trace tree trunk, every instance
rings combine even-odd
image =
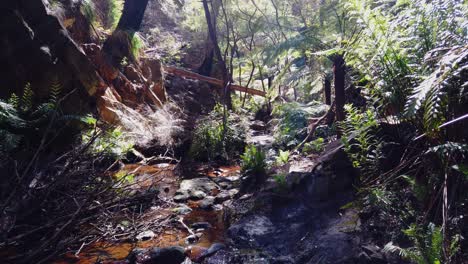
[[[335,91],[336,113],[336,121],[343,121],[345,118],[344,106],[345,102],[345,63],[344,59],[342,55],[337,55],[334,59],[334,75]],[[339,129],[337,135],[339,139],[342,134]]]
[[[216,29],[213,22],[209,6],[207,0],[202,0],[206,19],[208,27],[209,35],[214,48],[214,50],[218,63],[221,68],[224,90],[224,104],[229,108],[227,109],[232,109],[232,104],[230,86],[230,80],[228,70],[219,46],[217,36]]]
[[[111,62],[114,66],[118,66],[125,57],[133,61],[137,60],[135,59],[131,51],[131,41],[134,35],[139,29],[143,20],[145,11],[147,7],[149,0],[126,0],[124,4],[123,12],[116,29],[113,33],[105,42],[103,46],[103,51],[109,55]]]
[[[143,20],[145,11],[147,7],[149,0],[126,0],[124,4],[123,12],[118,24],[116,30],[121,30],[133,32],[133,33],[139,30],[140,27]]]
[[[210,33],[208,29],[207,36],[207,37],[205,45],[205,57],[201,66],[199,67],[198,72],[202,75],[208,76],[211,77],[214,61],[215,53],[213,44],[211,40]],[[219,0],[212,0],[211,4],[212,8],[212,12],[210,13],[211,17],[211,23],[212,25],[216,25],[216,21],[219,13],[220,4]]]
[[[325,98],[325,102],[326,104],[331,106],[331,83],[329,79],[327,78],[325,78],[324,85]]]

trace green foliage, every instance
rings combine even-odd
[[[53,105],[54,105],[58,104],[62,90],[62,85],[59,80],[57,76],[53,78],[51,84],[49,91],[50,96],[49,102]]]
[[[120,18],[122,14],[124,2],[123,0],[107,0],[108,4],[107,25],[109,29],[114,30],[117,26],[119,22]]]
[[[226,117],[227,125],[225,130],[222,120],[223,110],[221,105],[217,105],[208,117],[203,118],[199,120],[194,130],[192,143],[189,152],[189,156],[197,160],[206,161],[222,158],[226,160],[238,156],[243,150],[245,145],[246,129],[242,121],[238,117],[231,114]]]
[[[130,138],[126,133],[122,132],[121,128],[118,127],[102,131],[98,137],[95,129],[90,130],[82,135],[82,140],[83,144],[87,144],[91,141],[91,145],[88,149],[91,154],[95,154],[104,155],[116,160],[124,158],[127,153],[133,149],[134,144]],[[92,125],[93,121],[89,118],[86,118],[86,121],[89,121]]]
[[[278,186],[278,192],[286,192],[288,190],[288,186],[285,174],[276,174],[278,175],[273,175],[273,179],[274,179]]]
[[[93,1],[91,0],[85,0],[81,2],[80,10],[81,12],[85,17],[89,23],[93,25],[97,23],[98,19],[98,17],[96,13],[96,7]]]
[[[31,110],[32,109],[34,97],[34,93],[31,87],[31,83],[27,83],[23,91],[23,94],[21,98],[21,109],[23,112],[27,112]]]
[[[135,175],[134,174],[130,174],[126,171],[118,171],[114,176],[117,180],[118,181],[122,182],[133,183]]]
[[[436,226],[431,222],[426,228],[422,228],[417,225],[413,224],[407,229],[403,231],[412,241],[415,246],[411,248],[405,249],[396,246],[391,242],[385,246],[384,251],[393,252],[399,252],[401,256],[413,262],[420,264],[431,264],[450,263],[450,258],[454,255],[452,254],[459,250],[459,236],[452,237],[448,251],[448,259],[444,260],[443,247],[443,239],[442,228]]]
[[[375,163],[377,162],[379,141],[376,135],[378,124],[376,112],[369,109],[363,112],[356,108],[350,105],[346,105],[345,108],[347,116],[345,121],[344,121],[339,125],[343,132],[343,142],[347,153],[352,162],[354,167],[360,168],[362,173],[367,176],[373,175],[376,171],[376,167]]]
[[[255,146],[251,145],[246,147],[243,155],[241,155],[242,163],[242,172],[245,174],[258,175],[262,175],[266,174],[266,163],[265,161],[266,157],[264,152]]]
[[[289,161],[290,151],[287,151],[279,150],[279,154],[277,158],[276,159],[277,164],[279,165],[283,165],[288,163]]]
[[[307,142],[304,146],[302,150],[305,153],[319,153],[323,151],[325,147],[325,139],[323,138],[317,138],[311,142]]]
[[[451,50],[442,57],[439,62],[439,66],[418,86],[413,89],[413,94],[408,100],[406,107],[406,115],[410,118],[416,119],[422,116],[422,130],[428,135],[432,137],[438,137],[439,128],[446,120],[447,111],[450,103],[450,107],[460,108],[466,101],[466,88],[463,84],[463,78],[468,72],[468,48],[464,47],[458,47]]]
[[[308,112],[298,103],[288,103],[277,106],[273,111],[273,115],[278,119],[278,124],[275,129],[275,141],[277,145],[289,147],[295,146],[301,142],[307,135],[308,116],[309,116]]]
[[[141,35],[137,32],[138,33],[134,33],[131,39],[131,52],[134,58],[136,59],[140,58],[140,57],[146,46],[146,45]]]

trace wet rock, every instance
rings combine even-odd
[[[235,182],[240,180],[241,176],[239,174],[238,176],[233,176],[225,177],[223,178],[232,182]]]
[[[275,228],[271,220],[267,216],[259,215],[253,215],[243,219],[228,229],[228,236],[237,243],[244,246],[249,246],[252,241],[261,244],[267,242],[271,239],[270,234],[274,232]]]
[[[194,246],[190,246],[186,252],[186,253],[191,260],[197,262],[199,262],[199,260],[207,250],[207,248],[206,247]]]
[[[127,258],[127,261],[132,264],[138,264],[145,263],[143,262],[149,258],[148,252],[150,251],[148,249],[136,248],[134,249],[133,249]]]
[[[207,196],[205,192],[201,191],[194,191],[196,192],[192,192],[190,196],[191,199],[198,200],[205,198]]]
[[[332,150],[323,155],[320,159],[319,163],[314,172],[307,174],[298,184],[299,189],[306,188],[306,191],[310,199],[316,201],[324,201],[333,199],[336,195],[351,189],[356,177],[356,172],[339,142],[327,146]]]
[[[188,193],[187,192],[183,192],[177,191],[176,194],[173,199],[175,202],[180,203],[186,202],[190,197]]]
[[[293,258],[289,256],[284,256],[276,258],[272,261],[272,263],[270,264],[293,264],[295,263]]]
[[[240,191],[236,189],[232,189],[228,191],[223,191],[216,196],[216,198],[215,202],[218,203],[222,203],[226,201],[235,197],[239,192]]]
[[[220,211],[224,209],[223,205],[219,204],[214,204],[212,208],[214,211]]]
[[[232,183],[227,181],[221,181],[223,182],[219,182],[218,185],[223,189],[228,189],[232,187]]]
[[[212,225],[208,222],[196,222],[198,223],[194,223],[190,226],[194,229],[207,229],[212,227]]]
[[[231,197],[230,193],[226,191],[224,191],[220,193],[216,196],[215,201],[217,203],[221,203],[225,201],[230,199]]]
[[[214,243],[214,244],[210,246],[210,248],[203,253],[200,257],[199,260],[201,260],[205,258],[213,255],[217,252],[227,247],[224,244],[220,243]]]
[[[361,262],[364,258],[367,262],[363,262],[366,263],[384,264],[388,262],[385,260],[385,256],[382,254],[381,250],[378,246],[374,245],[366,245],[362,246],[363,251],[359,254]]]
[[[184,262],[181,263],[183,264],[193,264],[193,263],[190,258],[187,257],[184,261]]]
[[[176,196],[174,197],[174,201],[179,202],[184,202],[189,199],[199,200],[205,198],[208,194],[212,193],[213,190],[218,189],[217,185],[211,180],[207,178],[194,178],[196,179],[184,180],[182,181],[179,189],[176,193]]]
[[[136,236],[136,239],[142,241],[148,240],[154,238],[156,236],[154,232],[150,230],[146,231],[145,231],[141,233]]]
[[[183,206],[175,208],[174,207],[173,212],[180,215],[184,215],[188,214],[192,212],[192,209],[186,205],[181,205]],[[175,201],[175,198],[174,199]]]
[[[185,250],[183,247],[173,246],[175,247],[161,248],[154,248],[148,251],[148,258],[141,263],[143,264],[162,264],[160,263],[169,264],[180,264],[185,261],[186,257],[185,256]]]
[[[185,243],[188,245],[193,244],[197,242],[199,238],[197,235],[192,235],[188,236],[185,240]]]
[[[207,210],[213,209],[213,206],[215,202],[215,197],[211,196],[209,196],[205,198],[200,202],[199,207],[200,209]]]
[[[228,191],[232,199],[233,198],[239,193],[239,190],[237,189],[232,189]]]

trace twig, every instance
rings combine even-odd
[[[190,228],[183,222],[183,218],[181,218],[183,217],[179,218],[179,221],[182,225],[190,234],[194,236],[196,235],[191,228]]]

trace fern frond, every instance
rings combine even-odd
[[[8,101],[8,104],[12,105],[15,109],[19,109],[20,103],[20,99],[14,92],[10,97]]]
[[[21,110],[25,112],[27,112],[31,110],[33,105],[34,95],[34,93],[31,87],[31,83],[27,83],[24,89],[22,98],[21,99]]]
[[[55,75],[52,79],[50,89],[50,97],[49,102],[53,105],[55,106],[58,102],[59,101],[61,92],[63,87],[58,77],[56,76]]]
[[[462,95],[463,86],[456,85],[452,85],[456,79],[459,79],[462,74],[468,72],[468,46],[463,47],[457,47],[448,52],[441,60],[437,69],[424,81],[417,87],[413,90],[413,94],[406,103],[405,111],[408,118],[415,118],[420,110],[423,112],[423,126],[426,133],[433,134],[436,130],[445,120],[444,114],[448,99],[447,92],[451,89],[460,89],[459,95]]]

